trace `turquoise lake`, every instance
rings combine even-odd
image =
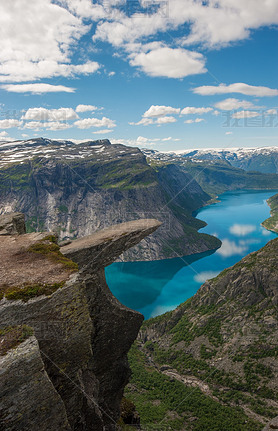
[[[217,251],[179,258],[156,261],[144,262],[115,263],[106,268],[106,276],[108,285],[115,296],[125,305],[142,313],[146,319],[161,314],[174,308],[196,293],[199,287],[208,279],[212,278],[224,269],[233,265],[246,255],[262,247],[270,240],[278,236],[263,228],[260,223],[269,217],[270,210],[266,200],[278,191],[266,191],[237,191],[224,193],[219,198],[220,202],[204,207],[198,212],[197,217],[206,222],[207,226],[199,231],[217,236],[222,242],[222,246]]]

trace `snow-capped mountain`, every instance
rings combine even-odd
[[[234,167],[241,168],[247,171],[257,171],[265,173],[278,173],[278,146],[271,146],[273,147],[251,148],[238,148],[220,149],[216,148],[194,149],[190,149],[167,152],[168,153],[160,153],[154,150],[144,150],[145,155],[151,158],[163,160],[168,160],[171,158],[186,158],[193,161],[208,160],[224,160],[228,162]]]

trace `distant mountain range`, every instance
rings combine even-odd
[[[165,153],[160,157],[166,157],[171,156],[189,159],[193,161],[200,160],[221,160],[229,162],[234,167],[243,169],[247,171],[257,171],[265,173],[278,173],[278,149],[277,145],[272,147],[252,148],[235,148],[217,149],[213,148],[201,149],[192,149],[176,151]]]

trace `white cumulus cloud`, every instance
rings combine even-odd
[[[72,93],[76,90],[73,88],[61,85],[54,85],[42,83],[34,83],[32,84],[5,84],[1,86],[1,88],[9,92],[20,93],[26,93],[41,94],[45,93],[62,92]]]
[[[13,0],[12,2],[0,1],[0,37],[1,41],[0,64],[0,82],[22,82],[58,76],[68,77],[83,74],[88,74],[96,72],[100,66],[97,62],[88,61],[83,64],[75,64],[71,62],[73,53],[80,38],[89,31],[90,27],[66,8],[49,0],[38,0],[34,1],[24,0]]]
[[[201,118],[197,118],[193,120],[192,119],[186,120],[183,122],[186,124],[199,123],[205,121],[205,120]]]
[[[113,130],[111,129],[104,129],[100,130],[92,132],[94,134],[105,134],[113,132]]]
[[[202,114],[207,113],[213,111],[213,108],[209,107],[198,107],[200,108],[194,107],[186,107],[181,110],[181,115],[198,114]]]
[[[222,84],[215,86],[202,86],[194,88],[193,92],[197,94],[204,95],[212,95],[221,94],[234,93],[238,93],[246,95],[261,97],[266,96],[274,96],[278,95],[278,89],[272,89],[268,87],[260,86],[253,86],[248,84],[242,83],[235,83],[230,85]]]
[[[14,119],[3,119],[5,120],[0,120],[0,129],[7,129],[21,126],[22,125],[22,121]]]
[[[167,115],[172,114],[179,114],[180,112],[180,108],[175,108],[170,106],[158,105],[152,105],[143,115],[143,117],[158,117]]]
[[[221,101],[215,104],[214,106],[219,109],[224,110],[236,110],[241,108],[244,109],[257,109],[257,108],[252,102],[244,100],[240,100],[235,98],[228,98],[226,99]]]
[[[232,117],[236,119],[253,118],[257,117],[261,115],[259,112],[253,111],[246,111],[242,110],[244,111],[239,111],[232,114]]]
[[[79,118],[75,111],[71,108],[48,109],[46,108],[38,107],[40,108],[29,108],[22,117],[22,119],[26,120],[47,121],[60,121],[73,120]]]
[[[205,59],[202,54],[180,48],[159,47],[159,48],[151,50],[147,53],[143,52],[135,53],[131,54],[130,64],[133,66],[139,67],[143,72],[150,76],[173,78],[182,78],[187,76],[206,72],[205,65]]]
[[[88,118],[80,120],[75,121],[74,124],[74,125],[80,129],[85,129],[93,127],[101,127],[112,128],[116,126],[115,122],[112,120],[106,117],[102,117],[102,119],[94,118]]]
[[[172,116],[163,116],[165,117],[160,117],[156,120],[156,124],[160,125],[164,124],[173,123],[177,121],[177,119]]]
[[[139,125],[147,126],[153,124],[154,124],[154,120],[151,118],[142,118],[140,121],[136,122],[129,122],[130,125],[141,126]]]
[[[88,112],[88,111],[92,112],[97,110],[98,109],[97,107],[93,105],[89,105],[79,104],[76,108],[76,112]]]

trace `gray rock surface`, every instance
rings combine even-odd
[[[0,224],[0,235],[12,235],[21,234],[19,235],[26,233],[24,214],[18,213],[9,213],[2,216],[1,215]]]
[[[266,425],[266,427],[262,430],[265,431],[271,431],[278,430],[278,417],[277,417],[273,419]]]
[[[64,247],[65,253],[78,261],[81,271],[70,276],[66,281],[64,286],[48,296],[42,295],[32,298],[25,302],[18,300],[9,300],[4,297],[0,302],[0,328],[26,324],[34,329],[34,334],[38,342],[39,350],[44,366],[41,371],[46,373],[56,391],[56,398],[51,398],[47,407],[51,406],[55,399],[61,399],[65,408],[67,420],[72,431],[85,431],[114,430],[119,417],[121,400],[124,388],[128,381],[130,373],[127,356],[130,346],[136,338],[143,319],[142,315],[122,305],[111,293],[105,281],[104,266],[114,260],[126,249],[139,242],[143,237],[156,229],[161,224],[154,220],[139,220],[133,223],[114,226],[87,239],[81,239]],[[15,408],[20,405],[24,390],[15,374],[12,384],[10,397],[14,397]],[[45,416],[38,413],[36,423],[30,422],[28,415],[23,415],[27,424],[25,430],[41,431],[41,422]],[[58,431],[57,418],[48,423],[48,431]],[[15,366],[21,371],[21,361]],[[20,387],[23,391],[18,399]],[[45,266],[41,264],[42,274]]]
[[[5,356],[0,357],[0,366],[1,370],[0,389],[1,396],[0,405],[0,429],[8,431],[23,431],[40,429],[42,431],[54,430],[69,431],[71,429],[68,422],[64,405],[61,398],[56,391],[45,370],[36,338],[33,336],[26,340],[14,349],[9,350]]]

